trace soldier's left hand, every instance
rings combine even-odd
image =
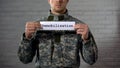
[[[83,40],[84,41],[88,39],[88,32],[89,30],[88,25],[84,24],[75,24],[74,27],[76,31],[77,34],[80,34]]]

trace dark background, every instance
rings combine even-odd
[[[70,14],[79,19],[83,21],[88,24],[95,38],[99,51],[99,56],[98,60],[95,64],[91,66],[87,64],[83,61],[81,61],[81,68],[120,68],[120,26],[120,0],[70,0],[69,5],[68,3],[69,14]],[[41,17],[48,14],[49,8],[49,4],[48,6],[47,0],[0,0],[0,68],[34,68],[34,59],[32,63],[28,64],[24,64],[20,62],[17,56],[18,47],[20,44],[21,37],[23,32],[24,32],[25,23],[28,21],[35,21],[39,19]]]

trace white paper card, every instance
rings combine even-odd
[[[75,23],[74,21],[40,21],[40,23],[42,26],[42,30],[74,30],[74,27],[72,27],[76,24]]]

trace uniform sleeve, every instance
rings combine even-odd
[[[98,51],[97,46],[94,39],[92,34],[91,33],[90,31],[89,33],[89,40],[88,38],[87,42],[83,43],[83,45],[81,51],[82,57],[85,62],[91,65],[95,63],[98,57]]]
[[[29,40],[25,38],[25,34],[24,32],[23,37],[21,41],[20,45],[18,49],[18,56],[21,62],[25,63],[26,64],[32,62],[33,58],[35,55],[36,50],[36,46],[37,44],[35,43],[38,43],[34,40],[33,39]]]

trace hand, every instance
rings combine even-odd
[[[41,26],[39,22],[27,22],[25,28],[25,36],[27,39],[31,39],[33,35],[36,31],[36,30],[41,28]]]
[[[86,41],[88,38],[88,32],[89,30],[88,25],[84,24],[75,24],[74,28],[75,28],[77,34],[81,34],[82,36],[83,41]]]

